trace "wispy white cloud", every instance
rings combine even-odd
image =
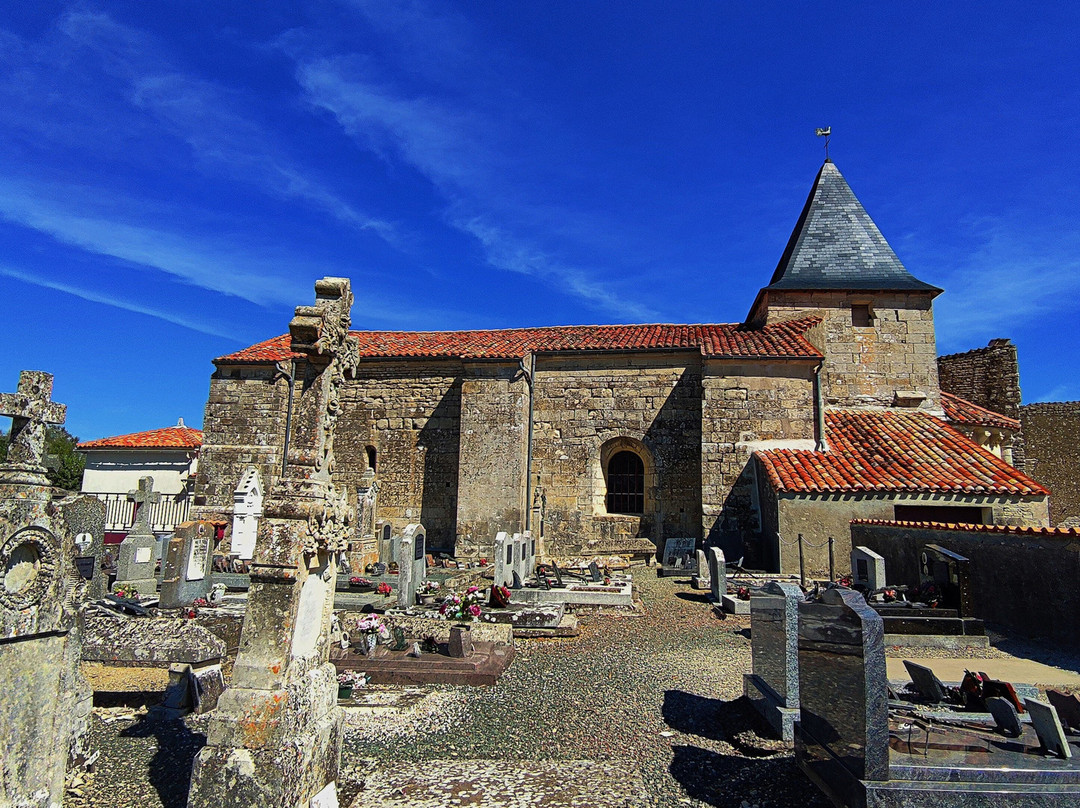
[[[1055,228],[1049,222],[1034,223],[1005,219],[995,219],[966,224],[980,244],[976,250],[946,269],[941,283],[947,290],[935,303],[939,346],[948,351],[966,349],[989,338],[1012,335],[1041,318],[1053,314],[1076,313],[1080,296],[1080,235],[1068,228]],[[928,264],[935,260],[929,256],[921,263]]]
[[[446,202],[444,220],[451,226],[475,238],[484,250],[485,260],[492,268],[535,277],[594,308],[621,317],[647,319],[654,315],[648,307],[630,299],[586,269],[551,258],[530,236],[521,234],[514,223],[528,207],[519,200],[524,188],[509,189],[506,177],[511,161],[503,142],[508,136],[495,116],[453,104],[449,99],[424,96],[409,97],[367,80],[364,75],[365,60],[351,56],[297,58],[297,78],[311,104],[330,113],[361,146],[387,158],[401,160],[428,179]]]
[[[1031,403],[1043,403],[1052,402],[1075,401],[1080,399],[1080,385],[1076,384],[1059,384],[1035,397]]]
[[[86,301],[150,317],[200,333],[233,340],[239,343],[246,342],[245,338],[234,332],[223,329],[216,325],[178,316],[175,312],[150,307],[121,298],[112,292],[107,293],[47,278],[5,265],[0,265],[0,276],[5,277],[37,287],[70,295]]]

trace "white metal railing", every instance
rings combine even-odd
[[[148,515],[151,529],[155,532],[170,532],[177,526],[187,521],[191,503],[191,498],[187,492],[174,495],[163,495],[160,502],[143,506],[150,509]],[[135,513],[135,502],[129,499],[126,493],[95,493],[96,497],[104,502],[106,507],[105,530],[109,532],[121,532],[128,531],[134,523]]]

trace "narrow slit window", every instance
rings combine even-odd
[[[853,304],[851,308],[852,323],[853,327],[873,327],[873,322],[871,307],[867,304]]]

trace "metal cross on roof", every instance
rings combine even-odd
[[[21,371],[16,393],[0,393],[0,416],[12,417],[12,425],[8,447],[7,464],[33,468],[44,472],[43,463],[46,425],[62,425],[66,416],[66,405],[52,402],[53,374],[39,371]]]
[[[145,476],[139,479],[138,488],[128,492],[128,499],[136,503],[135,521],[129,533],[142,535],[152,533],[149,521],[149,510],[147,506],[159,503],[162,498],[162,493],[153,491],[153,477]]]

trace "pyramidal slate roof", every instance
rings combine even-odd
[[[941,289],[920,281],[908,272],[855,195],[841,173],[831,161],[826,160],[818,175],[799,219],[767,289],[788,290],[917,291],[940,293]]]

